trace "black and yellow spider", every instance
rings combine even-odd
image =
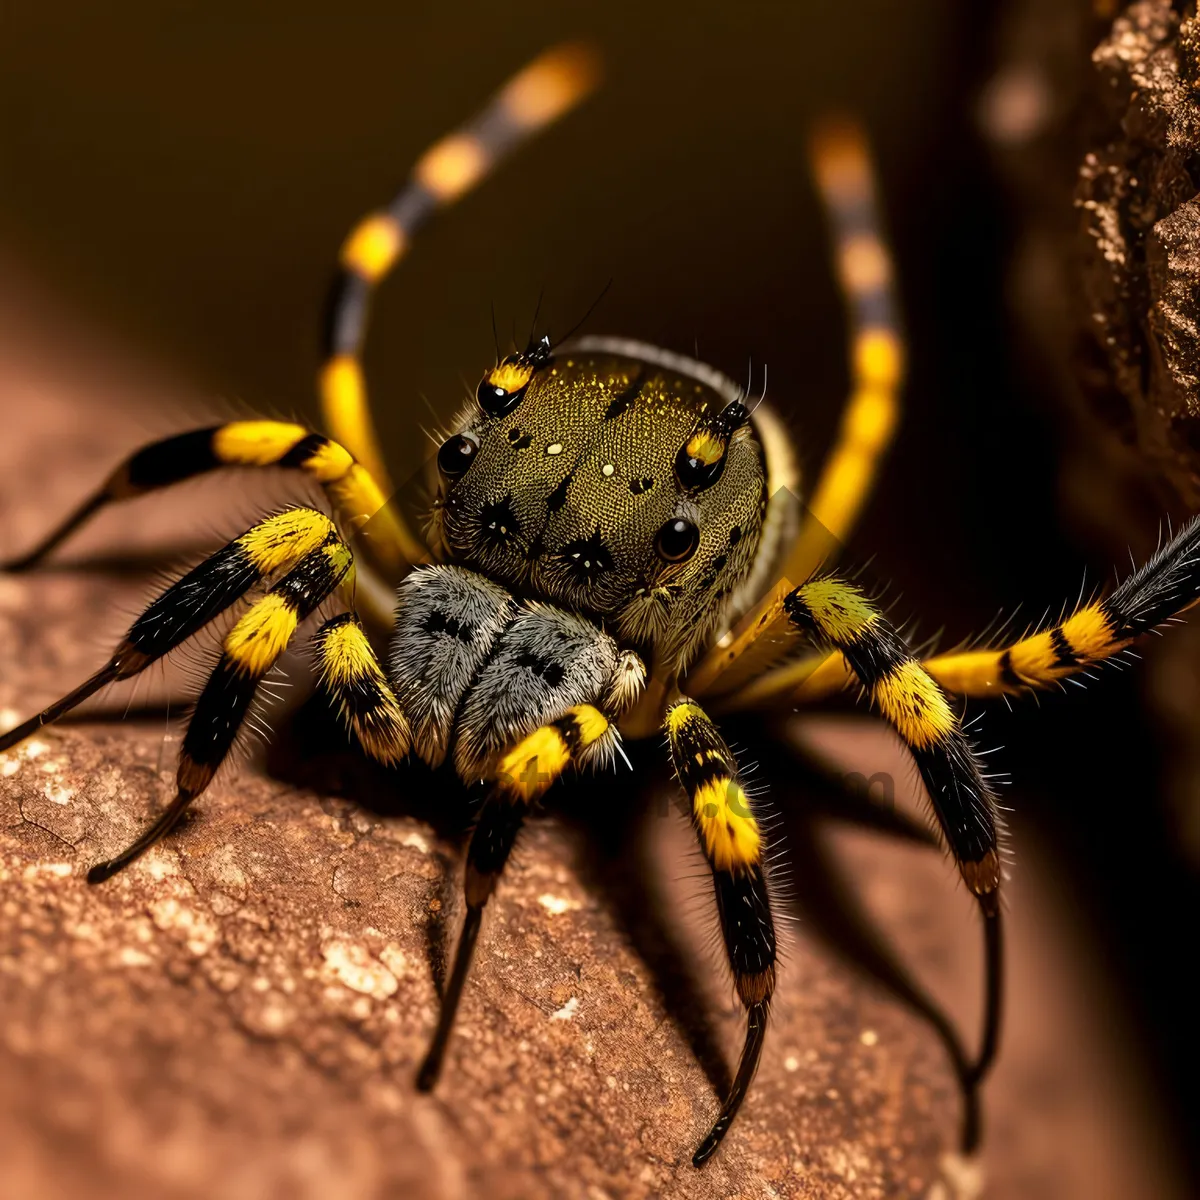
[[[790,711],[854,682],[912,752],[944,841],[983,916],[988,971],[982,1046],[957,1066],[969,1096],[996,1056],[1002,992],[1000,821],[995,800],[952,698],[1009,695],[1049,685],[1110,657],[1197,597],[1200,525],[1190,524],[1110,595],[1015,643],[921,659],[859,587],[826,572],[833,549],[847,538],[895,427],[904,356],[865,150],[852,128],[829,129],[813,146],[817,177],[836,235],[840,279],[850,302],[854,385],[835,450],[803,507],[788,436],[775,414],[707,365],[634,341],[589,336],[555,345],[545,336],[493,365],[437,453],[436,495],[424,540],[412,533],[397,505],[372,425],[360,363],[369,297],[428,217],[478,183],[508,151],[586,96],[597,74],[588,51],[568,46],[544,55],[511,80],[475,121],[429,149],[392,205],[360,222],[345,244],[320,392],[329,436],[279,421],[239,421],[179,435],[141,448],[72,517],[8,570],[32,568],[101,506],[225,466],[292,467],[322,486],[334,516],[294,507],[262,519],[156,597],[96,675],[0,740],[4,751],[109,683],[139,674],[249,595],[253,600],[229,630],[182,739],[175,800],[134,844],[90,870],[89,881],[102,882],[170,831],[228,757],[261,683],[307,618],[337,597],[344,608],[315,631],[318,684],[366,755],[385,765],[416,755],[434,769],[450,756],[461,782],[486,788],[465,866],[466,919],[438,1024],[417,1084],[428,1090],[438,1077],[484,910],[528,812],[568,768],[611,766],[623,740],[664,734],[712,878],[726,952],[748,1024],[734,1083],[692,1161],[700,1167],[716,1150],[743,1102],[763,1049],[777,967],[764,828],[711,712]],[[392,629],[384,667],[355,605]]]

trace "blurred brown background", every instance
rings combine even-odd
[[[610,77],[599,96],[434,225],[378,299],[366,361],[382,427],[400,473],[427,450],[413,428],[450,413],[492,355],[490,304],[502,329],[527,330],[539,292],[551,332],[571,326],[612,279],[589,329],[631,335],[702,356],[736,377],[769,364],[771,397],[800,430],[803,461],[814,470],[832,434],[845,381],[841,315],[802,150],[808,121],[831,108],[857,111],[874,137],[913,359],[905,425],[852,552],[926,634],[943,625],[952,643],[1020,604],[1029,620],[1077,593],[1082,570],[1106,578],[1106,553],[1082,543],[1057,500],[1060,440],[1054,391],[1026,356],[1006,302],[1007,267],[1022,215],[995,169],[976,119],[979,91],[1001,66],[1004,3],[633,4],[619,1],[586,9],[525,2],[504,5],[4,5],[0,10],[0,242],[12,288],[46,295],[192,387],[259,411],[312,414],[318,331],[331,262],[350,222],[389,195],[426,143],[470,113],[515,66],[560,37],[589,36],[603,48]],[[1159,1101],[1151,1119],[1183,1157],[1194,1059],[1184,1054],[1193,1013],[1177,965],[1197,899],[1197,882],[1158,795],[1162,741],[1144,715],[1139,671],[1109,672],[1088,690],[988,712],[981,740],[1006,746],[995,767],[1011,772],[1018,841],[1035,845],[1084,956],[1097,968],[1098,1002]]]

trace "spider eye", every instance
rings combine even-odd
[[[477,399],[482,409],[489,415],[495,417],[503,416],[516,407],[524,396],[527,384],[523,385],[511,390],[491,382],[486,376],[480,383],[477,389]]]
[[[697,526],[684,518],[672,518],[659,529],[655,539],[655,550],[662,559],[669,562],[683,562],[690,558],[695,552],[699,544],[700,536]]]
[[[710,486],[718,480],[723,472],[725,462],[723,454],[712,461],[705,461],[705,458],[689,453],[689,446],[686,445],[680,449],[676,459],[676,473],[680,483],[686,489],[702,489]]]
[[[438,466],[443,475],[453,478],[465,473],[478,450],[478,442],[472,437],[466,434],[459,434],[450,438],[440,447],[437,457]]]
[[[723,408],[719,414],[703,423],[681,448],[676,457],[676,473],[681,485],[687,490],[700,490],[711,486],[719,480],[724,470],[727,451],[733,434],[749,419],[749,411],[738,401],[732,401]]]

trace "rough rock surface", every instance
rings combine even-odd
[[[125,843],[165,799],[174,751],[161,723],[129,721],[49,729],[0,760],[0,1190],[7,1197],[496,1197],[976,1197],[979,1173],[947,1158],[959,1120],[956,1094],[943,1051],[929,1027],[847,966],[804,920],[794,932],[763,1066],[748,1105],[719,1157],[701,1174],[687,1160],[717,1108],[713,1088],[693,1049],[708,1040],[729,1059],[740,1033],[739,1014],[701,931],[673,914],[707,906],[680,821],[652,821],[646,864],[620,855],[591,871],[567,829],[553,820],[536,825],[491,908],[442,1085],[434,1097],[417,1097],[410,1081],[437,1012],[436,980],[457,930],[457,841],[441,824],[359,803],[244,766],[213,788],[178,834],[105,886],[87,887],[85,867]],[[987,1092],[989,1196],[1170,1196],[1167,1167],[1147,1130],[1153,1109],[1120,1062],[1102,1002],[1031,862],[1013,888],[1011,1019],[1002,1064]],[[24,546],[94,483],[124,448],[158,429],[152,407],[117,409],[101,388],[82,398],[5,360],[5,437],[0,440],[0,555]],[[64,690],[93,668],[147,590],[144,577],[60,569],[0,581],[0,728]],[[978,944],[970,907],[936,854],[852,832],[834,839],[871,912],[962,1027],[975,1028]],[[112,514],[64,555],[76,561],[106,542],[132,557],[211,509],[187,488],[181,497]],[[649,951],[677,941],[695,979],[671,982]],[[653,873],[643,905],[633,880]],[[411,807],[436,815],[437,796]]]
[[[1126,5],[1073,0],[1012,4],[1004,29],[1000,65],[982,97],[980,118],[1016,195],[1021,237],[1014,276],[1015,313],[1056,378],[1056,395],[1074,408],[1069,492],[1090,523],[1122,546],[1136,537],[1141,517],[1160,511],[1164,497],[1191,511],[1200,505],[1200,301],[1200,206],[1196,199],[1200,177],[1200,24],[1168,0],[1142,0]],[[1123,494],[1110,485],[1122,473],[1130,490]]]
[[[1097,386],[1101,378],[1124,399],[1128,410],[1127,426],[1142,453],[1151,457],[1194,508],[1200,500],[1200,381],[1197,369],[1200,332],[1197,289],[1200,284],[1200,205],[1196,201],[1200,171],[1200,108],[1196,103],[1200,76],[1200,29],[1195,18],[1185,18],[1166,0],[1142,0],[1123,11],[1093,53],[1094,89],[1102,133],[1081,163],[1076,202],[1082,217],[1084,311],[1092,318],[1089,333],[1109,369],[1092,377]],[[1105,408],[1111,417],[1116,409],[1110,398]]]
[[[998,68],[983,96],[979,115],[1015,199],[1020,233],[1012,276],[1013,312],[1035,354],[1048,399],[1067,418],[1063,425],[1062,488],[1071,522],[1111,561],[1148,555],[1165,512],[1182,520],[1200,507],[1200,21],[1171,0],[1139,0],[1131,4],[1081,0],[1017,0],[1008,8]],[[1195,720],[1200,639],[1187,627],[1172,639],[1169,655],[1150,651],[1148,698],[1169,738],[1166,792],[1182,846],[1200,863],[1200,809],[1193,803],[1200,772],[1200,733]]]

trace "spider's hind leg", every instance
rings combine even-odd
[[[846,300],[851,366],[851,391],[845,403],[837,438],[806,501],[804,517],[793,541],[777,566],[776,582],[738,622],[731,641],[719,640],[690,671],[685,690],[701,700],[744,687],[777,659],[783,644],[794,636],[780,610],[783,599],[797,581],[807,579],[822,563],[834,561],[854,529],[862,509],[869,498],[900,421],[900,402],[905,374],[904,340],[894,283],[894,268],[882,227],[870,154],[863,132],[854,123],[842,120],[825,122],[812,141],[811,159],[836,250],[836,278]],[[780,478],[783,487],[795,485]]]
[[[811,148],[812,163],[836,250],[836,277],[847,304],[852,389],[844,408],[836,445],[831,450],[808,502],[806,517],[781,572],[791,580],[804,579],[849,537],[877,479],[881,462],[895,435],[900,415],[900,396],[905,372],[903,340],[889,249],[883,233],[870,154],[863,132],[851,122],[828,122],[818,130]]]
[[[587,45],[565,44],[548,50],[511,78],[475,118],[428,149],[415,166],[410,179],[385,208],[367,215],[354,227],[341,249],[339,273],[331,293],[324,343],[325,362],[318,380],[323,413],[328,430],[362,462],[383,487],[388,487],[386,466],[373,420],[361,361],[373,291],[406,254],[417,234],[437,212],[452,204],[487,177],[509,154],[582,101],[594,89],[600,67],[595,53]]]

